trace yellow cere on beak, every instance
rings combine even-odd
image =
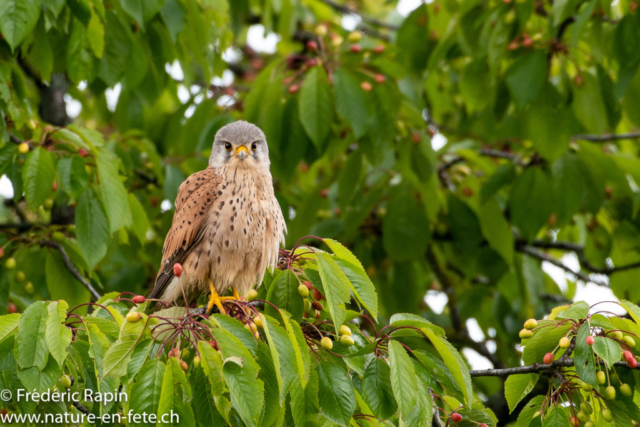
[[[235,155],[241,159],[242,160],[244,160],[248,155],[249,154],[247,148],[244,146],[239,146],[235,151]]]

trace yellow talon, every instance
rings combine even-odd
[[[213,306],[217,306],[221,314],[227,314],[223,307],[221,298],[215,288],[213,282],[209,279],[210,296],[207,308],[207,313],[211,313]]]
[[[238,300],[238,301],[242,300],[242,298],[239,294],[237,290],[234,288],[232,288],[233,296],[229,297],[228,296],[222,297],[219,298],[224,301],[233,300]]]

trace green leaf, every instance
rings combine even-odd
[[[512,375],[508,377],[505,383],[505,396],[509,407],[510,413],[514,411],[518,403],[528,395],[534,387],[539,379],[539,375],[535,373],[531,373],[529,374],[524,374]]]
[[[534,144],[538,152],[547,159],[552,161],[560,157],[568,148],[573,128],[573,118],[563,99],[557,91],[554,86],[549,83],[545,83],[537,98],[532,104],[526,115],[527,125],[527,133]]]
[[[333,114],[331,96],[331,92],[326,74],[323,67],[317,66],[311,69],[306,76],[305,80],[300,91],[299,104],[299,112],[302,125],[319,152],[324,148],[324,142],[330,133]]]
[[[542,360],[545,354],[553,351],[556,347],[560,338],[565,336],[570,327],[569,325],[566,325],[555,327],[555,321],[554,324],[547,325],[535,331],[534,336],[526,341],[523,353],[523,362],[528,365],[535,363],[542,363]]]
[[[180,0],[165,0],[161,13],[164,20],[174,42],[176,41],[177,37],[182,31],[184,27],[184,12],[179,1]]]
[[[0,316],[0,343],[6,338],[13,335],[16,330],[17,330],[21,316],[21,313],[15,313],[11,314]]]
[[[40,11],[40,0],[0,0],[0,31],[13,52],[22,42],[33,29],[38,19]]]
[[[557,314],[556,318],[561,319],[567,319],[580,320],[584,319],[588,316],[589,310],[589,304],[583,301],[580,301],[575,303],[570,306],[565,310],[561,311]]]
[[[387,212],[383,219],[382,232],[383,244],[386,252],[393,260],[402,261],[423,259],[429,243],[430,237],[429,221],[424,210],[409,185],[402,185],[392,190],[387,206]]]
[[[622,299],[620,302],[621,306],[625,309],[630,316],[635,322],[636,324],[640,325],[640,307],[633,303],[627,300]]]
[[[450,343],[427,328],[422,328],[422,330],[434,346],[456,382],[458,386],[462,391],[466,403],[471,405],[473,393],[469,371],[462,357],[454,347]]]
[[[47,311],[47,303],[40,301],[31,305],[25,310],[20,319],[16,336],[15,353],[15,358],[17,363],[20,368],[24,369],[36,366],[39,370],[43,370],[47,364],[48,357],[48,353],[45,334],[46,329]]]
[[[223,363],[219,352],[215,351],[210,343],[205,341],[198,341],[198,348],[200,353],[202,369],[209,380],[210,386],[210,394],[214,397],[222,396],[226,391],[223,375]]]
[[[115,155],[105,150],[101,150],[96,159],[101,188],[105,207],[110,226],[110,232],[112,233],[123,227],[129,227],[132,223],[131,213],[129,205],[127,192],[119,176],[118,167],[119,161]]]
[[[269,287],[266,299],[279,308],[288,311],[296,320],[301,321],[304,309],[303,300],[298,291],[300,283],[294,272],[290,270],[284,270],[277,275]],[[267,304],[265,312],[272,317],[280,317],[280,314],[271,305]]]
[[[30,208],[34,210],[43,204],[46,198],[51,194],[53,184],[55,169],[54,162],[51,153],[41,147],[37,147],[29,153],[25,162],[23,169],[23,176],[25,197]]]
[[[133,225],[132,229],[138,239],[143,246],[147,239],[147,233],[150,227],[150,224],[146,213],[144,209],[134,194],[130,193],[128,196],[131,212],[133,219]]]
[[[122,326],[118,340],[111,345],[104,357],[104,370],[101,377],[119,377],[126,374],[127,366],[132,355],[133,350],[135,346],[139,341],[145,329],[146,317],[143,317],[143,319],[135,323],[125,322]]]
[[[40,370],[38,367],[34,366],[24,369],[20,369],[16,372],[18,377],[26,389],[30,391],[36,391],[40,393],[44,393],[52,387],[62,375],[62,371],[55,359],[51,358],[50,357],[44,369]]]
[[[127,59],[131,50],[131,42],[129,29],[123,25],[117,14],[113,11],[109,10],[106,15],[107,19],[105,29],[105,50],[99,66],[99,77],[109,86],[115,85],[124,73],[128,65]]]
[[[306,388],[310,373],[310,358],[306,340],[299,324],[295,320],[291,319],[287,312],[281,311],[283,323],[285,329],[294,351],[295,355],[297,371],[302,389]]]
[[[65,300],[56,301],[50,302],[48,306],[48,314],[46,324],[46,331],[45,333],[47,346],[51,354],[62,369],[67,356],[67,348],[70,344],[72,340],[72,331],[64,325],[67,314],[68,305]]]
[[[365,369],[362,385],[362,396],[376,418],[381,419],[386,419],[391,417],[397,411],[398,405],[394,396],[394,392],[391,382],[391,372],[388,364],[379,358],[374,357],[370,360]]]
[[[90,301],[90,296],[89,292],[70,272],[64,263],[61,255],[56,251],[52,250],[47,256],[45,264],[45,269],[46,283],[51,299],[59,300],[63,300],[73,307]]]
[[[598,134],[602,134],[606,132],[609,127],[608,120],[608,116],[600,85],[597,78],[589,72],[584,72],[580,74],[584,80],[580,86],[573,86],[573,93],[572,108],[576,117],[588,132]]]
[[[521,108],[525,106],[537,97],[546,80],[547,68],[547,56],[545,50],[536,50],[518,58],[507,72],[506,82],[512,97],[517,105]]]
[[[596,336],[594,339],[594,343],[592,347],[595,354],[600,357],[604,361],[608,368],[611,368],[614,364],[620,360],[622,355],[622,351],[619,344],[613,340],[608,338]]]
[[[89,43],[94,53],[97,58],[102,58],[104,51],[104,26],[101,20],[96,13],[92,13],[92,15],[87,28],[87,35]]]
[[[513,234],[509,225],[503,214],[502,210],[495,198],[491,198],[484,203],[481,208],[479,218],[483,235],[487,239],[489,246],[497,252],[504,260],[508,265],[513,265],[514,259],[514,239]]]
[[[368,310],[371,315],[372,319],[377,319],[378,309],[378,300],[374,285],[369,277],[363,269],[345,260],[339,258],[335,260],[349,281],[352,291],[358,302]]]
[[[77,237],[80,248],[90,270],[106,255],[108,242],[110,237],[109,224],[105,213],[101,203],[95,196],[94,192],[90,189],[83,194],[78,200],[76,210],[76,215]]]
[[[248,426],[256,426],[261,412],[264,401],[264,385],[262,381],[256,378],[254,374],[249,370],[244,368],[244,364],[240,364],[228,357],[223,364],[223,374],[230,392],[231,400],[234,407]]]
[[[551,410],[544,420],[544,427],[565,427],[569,425],[569,417],[565,411],[561,406],[557,406]]]
[[[164,1],[162,0],[121,0],[121,5],[125,12],[131,16],[140,26],[144,30],[146,23],[162,9]]]
[[[390,380],[393,392],[399,408],[401,417],[406,420],[414,409],[417,403],[417,379],[414,367],[408,354],[401,344],[396,341],[389,341],[389,352]]]
[[[395,327],[411,326],[412,327],[421,328],[425,327],[430,329],[436,334],[443,337],[445,336],[444,330],[440,327],[432,323],[420,316],[410,313],[395,313],[389,320],[389,325]],[[420,333],[419,336],[423,336]]]
[[[332,422],[342,426],[348,425],[356,406],[354,391],[350,378],[342,368],[329,362],[323,362],[317,365],[316,370],[319,381],[318,395],[320,408],[327,419]]]
[[[598,390],[599,386],[596,379],[596,371],[592,345],[591,347],[585,341],[587,336],[591,335],[589,323],[585,322],[579,329],[577,334],[575,347],[573,355],[574,359],[576,372],[582,381],[593,386]]]
[[[60,188],[70,195],[73,200],[77,200],[80,195],[87,189],[89,178],[85,168],[85,161],[79,156],[74,156],[63,158],[58,162],[58,174],[61,180],[60,184]]]
[[[548,220],[551,214],[551,182],[548,175],[542,170],[536,167],[530,167],[525,170],[515,181],[512,187],[510,195],[509,206],[512,221],[520,230],[524,238],[529,241],[534,239],[538,231]]]
[[[334,81],[334,92],[336,99],[336,110],[341,117],[349,123],[356,139],[361,137],[367,130],[369,117],[367,111],[364,92],[355,76],[349,72],[341,68],[337,68],[334,73],[333,77]]]
[[[130,392],[130,407],[135,409],[137,413],[157,414],[160,397],[162,389],[162,383],[166,368],[165,364],[155,357],[146,362],[138,374]],[[155,426],[155,423],[140,423],[146,427]]]
[[[264,315],[261,315],[265,333],[270,350],[276,373],[276,377],[280,392],[280,405],[284,404],[284,399],[297,375],[296,356],[292,343],[284,329],[276,324],[273,319]]]
[[[324,292],[323,294],[327,301],[327,307],[333,321],[336,334],[346,318],[346,314],[345,303],[349,302],[350,296],[350,285],[349,281],[332,256],[326,253],[317,252],[316,255],[318,269]]]
[[[541,416],[535,417],[534,419],[534,414],[540,410],[542,403],[544,399],[544,396],[535,396],[526,404],[518,416],[517,427],[529,427],[540,426],[542,425],[540,421]],[[533,422],[532,420],[537,420]]]

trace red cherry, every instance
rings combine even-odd
[[[374,80],[378,83],[384,83],[386,81],[386,77],[384,75],[380,74],[376,74],[374,77]]]
[[[594,337],[592,336],[587,336],[585,340],[586,344],[590,346],[592,346],[594,343]]]
[[[307,48],[312,51],[317,51],[318,47],[318,43],[312,40],[306,43]]]
[[[635,12],[636,11],[638,7],[638,3],[636,1],[632,1],[630,4],[630,10],[631,12]]]
[[[512,40],[508,46],[507,47],[508,50],[512,51],[516,50],[519,46],[519,44],[516,37],[516,39]]]
[[[373,53],[378,53],[376,54],[383,53],[385,49],[385,46],[383,45],[377,45],[372,49]]]
[[[362,48],[360,45],[356,44],[352,45],[349,47],[350,51],[354,53],[358,53],[361,52]]]
[[[461,421],[462,421],[462,417],[459,413],[455,412],[453,413],[452,413],[450,417],[452,422],[457,423]]]
[[[470,187],[464,187],[462,190],[463,195],[467,197],[469,197],[473,196],[474,192],[473,191]]]
[[[313,288],[312,284],[308,281],[305,281],[301,284],[305,285],[311,292],[313,289]]]
[[[312,291],[312,297],[317,301],[319,301],[323,299],[323,297],[319,290],[315,288],[313,288]]]
[[[291,85],[288,89],[288,91],[290,94],[294,94],[298,92],[299,90],[299,85],[293,84],[295,85]]]
[[[416,131],[412,133],[411,138],[413,143],[418,144],[421,142],[421,137],[420,133]]]
[[[52,187],[52,191],[57,191],[58,189],[58,185],[56,181],[55,180]]]
[[[17,313],[17,308],[13,302],[9,302],[8,305],[7,312],[10,314]]]
[[[630,368],[636,368],[638,365],[638,363],[636,359],[634,358],[632,358],[627,360],[627,364],[628,364]]]
[[[549,364],[553,363],[554,359],[554,354],[552,353],[547,353],[543,358],[543,363],[545,364]]]
[[[361,87],[364,91],[368,92],[372,90],[372,86],[370,82],[369,82],[366,81],[361,83]]]
[[[137,295],[133,297],[132,300],[134,303],[139,304],[144,303],[146,300],[145,296]]]
[[[4,247],[0,247],[0,258],[2,258],[3,257],[5,253],[5,249]]]
[[[489,426],[485,423],[481,423],[480,422],[479,427],[487,427]]]
[[[316,310],[321,311],[323,309],[323,305],[318,301],[313,301],[312,303],[312,307]]]
[[[306,66],[308,67],[312,67],[317,65],[318,63],[317,59],[313,58],[311,58],[306,62]]]
[[[79,148],[78,150],[78,154],[82,157],[87,157],[88,153],[88,151],[87,150],[83,148]]]
[[[319,195],[323,198],[327,198],[329,192],[327,188],[320,190]]]
[[[181,264],[179,263],[175,263],[173,268],[174,274],[175,276],[179,278],[182,274],[183,272],[183,268]]]

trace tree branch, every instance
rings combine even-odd
[[[564,367],[574,367],[574,359],[568,358],[564,359],[563,356],[550,364],[536,363],[536,364],[510,368],[498,369],[474,370],[469,370],[471,377],[484,377],[488,376],[499,377],[504,377],[512,375],[531,373],[549,372]],[[634,368],[629,367],[627,363],[623,361],[619,361],[614,364],[614,366],[632,369]]]
[[[101,296],[95,289],[80,273],[70,259],[63,246],[59,243],[47,240],[41,240],[41,245],[57,249],[60,253],[63,259],[64,264],[74,277],[88,290],[91,295],[93,301],[97,301]]]
[[[385,22],[369,16],[357,10],[344,5],[338,3],[332,0],[319,0],[322,2],[343,14],[347,14],[356,15],[360,17],[362,21],[372,25],[384,28],[391,30],[396,30],[400,27]]]
[[[563,263],[544,252],[537,250],[530,246],[522,246],[520,247],[516,247],[516,250],[538,259],[548,262],[560,268],[586,283],[593,283],[599,286],[609,287],[606,283],[600,282],[591,278],[587,275],[579,271],[574,271]]]
[[[594,142],[605,142],[618,140],[629,139],[635,139],[640,138],[640,132],[630,132],[628,133],[615,134],[593,135],[581,134],[572,136],[572,139],[577,140],[584,140]]]

